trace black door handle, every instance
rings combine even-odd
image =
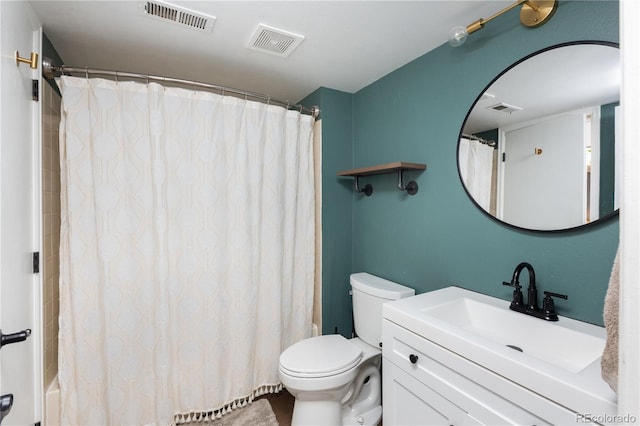
[[[31,333],[31,329],[25,329],[23,331],[11,334],[3,335],[0,329],[0,348],[5,345],[20,342],[25,340],[29,337]]]
[[[2,395],[0,398],[0,424],[1,424],[4,417],[8,415],[11,410],[13,402],[13,394],[5,394],[7,395]]]

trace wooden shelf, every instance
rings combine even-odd
[[[410,181],[406,186],[403,181],[403,172],[408,170],[411,171],[421,171],[427,168],[426,164],[402,162],[394,162],[379,165],[360,168],[341,171],[336,174],[339,176],[350,177],[354,177],[354,190],[358,193],[362,193],[367,196],[371,195],[373,191],[372,184],[367,184],[364,188],[360,188],[359,179],[362,176],[378,175],[381,174],[397,173],[398,177],[398,189],[405,191],[410,195],[415,195],[418,191],[418,184],[414,181]]]
[[[372,166],[341,171],[336,174],[339,176],[352,176],[350,177],[384,174],[391,173],[402,170],[424,170],[427,168],[426,164],[402,162],[395,162]]]

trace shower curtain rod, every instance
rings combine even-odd
[[[480,143],[485,144],[495,149],[497,146],[496,142],[492,140],[487,140],[480,137],[468,134],[462,133],[462,137],[480,142]]]
[[[293,104],[287,101],[272,98],[268,95],[248,91],[224,86],[194,81],[154,75],[108,70],[75,67],[71,67],[64,65],[58,66],[54,65],[50,59],[45,57],[42,61],[42,72],[44,77],[48,79],[54,78],[56,73],[84,73],[88,79],[89,74],[100,75],[106,75],[115,77],[116,81],[120,78],[131,79],[139,79],[149,81],[157,81],[202,88],[220,91],[223,95],[226,93],[231,93],[242,97],[256,99],[268,104],[276,104],[292,110],[297,110],[301,113],[312,115],[317,120],[321,110],[316,106],[310,107],[306,107],[300,104]]]

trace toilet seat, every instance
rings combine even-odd
[[[302,378],[325,377],[340,374],[356,367],[363,357],[363,351],[341,335],[326,335],[306,339],[291,346],[282,353],[280,359],[280,367],[282,372],[290,376]]]

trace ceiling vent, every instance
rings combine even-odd
[[[511,105],[504,103],[500,103],[487,107],[487,109],[493,110],[510,114],[513,112],[523,110],[523,108],[512,105]]]
[[[260,23],[255,32],[249,41],[248,48],[266,53],[283,57],[288,57],[300,44],[304,40],[304,36],[293,33],[268,26]]]
[[[165,21],[168,21],[200,31],[207,32],[212,32],[216,17],[208,15],[158,0],[152,1],[139,1],[139,9],[147,16]]]

